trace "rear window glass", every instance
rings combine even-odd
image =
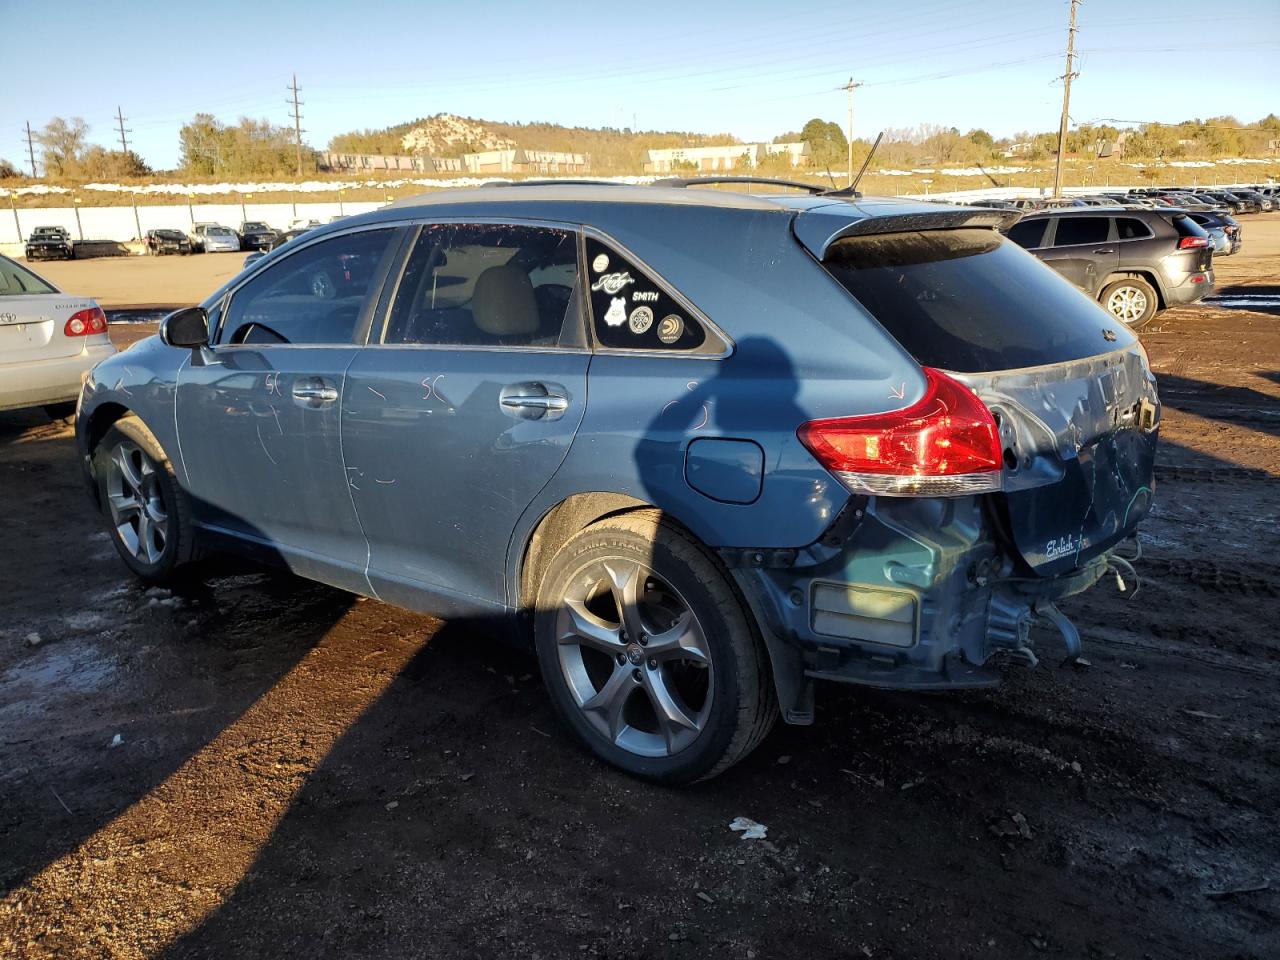
[[[833,244],[823,266],[922,364],[958,372],[1005,370],[1063,362],[1109,352],[1134,342],[1133,335],[1049,267],[990,230],[962,229],[888,234],[847,238]]]
[[[1109,235],[1109,219],[1104,217],[1063,217],[1058,220],[1053,246],[1063,246],[1096,243],[1106,243]]]

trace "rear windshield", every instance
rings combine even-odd
[[[1133,334],[1045,264],[989,229],[961,229],[900,233],[845,238],[833,244],[823,265],[921,364],[959,372],[1006,370],[1069,361],[1108,352],[1135,342]]]

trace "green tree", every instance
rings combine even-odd
[[[820,171],[828,166],[834,167],[847,160],[848,152],[848,140],[838,124],[818,118],[813,118],[804,125],[800,134],[800,140],[809,144],[811,152],[811,165]]]
[[[89,127],[82,118],[74,117],[69,120],[56,116],[34,137],[42,148],[42,157],[46,174],[60,177],[77,175],[85,148]]]

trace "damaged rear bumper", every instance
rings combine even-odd
[[[1034,666],[1039,660],[1032,647],[1031,626],[1037,622],[1058,628],[1069,660],[1080,654],[1079,634],[1054,605],[1057,600],[1087,590],[1108,572],[1114,550],[1099,554],[1073,571],[1056,576],[1036,576],[1014,561],[994,537],[984,497],[945,499],[855,498],[821,541],[799,550],[721,551],[765,633],[786,718],[796,724],[812,720],[813,680],[830,680],[893,689],[958,689],[993,686],[1000,681],[995,663],[1005,659]]]

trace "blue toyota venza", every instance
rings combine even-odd
[[[1017,212],[865,198],[848,192],[748,194],[699,187],[560,183],[434,193],[317,229],[269,254],[196,307],[170,314],[157,335],[100,364],[83,387],[76,428],[82,463],[121,557],[144,580],[163,581],[208,552],[256,554],[335,587],[476,626],[501,623],[536,651],[551,699],[569,727],[597,755],[636,775],[673,783],[713,776],[748,754],[780,715],[790,723],[812,722],[815,680],[929,691],[996,684],[1002,660],[1034,664],[1031,624],[1053,624],[1074,656],[1080,639],[1054,601],[1086,589],[1118,565],[1151,503],[1159,405],[1145,353],[1132,331],[1000,233]]]

